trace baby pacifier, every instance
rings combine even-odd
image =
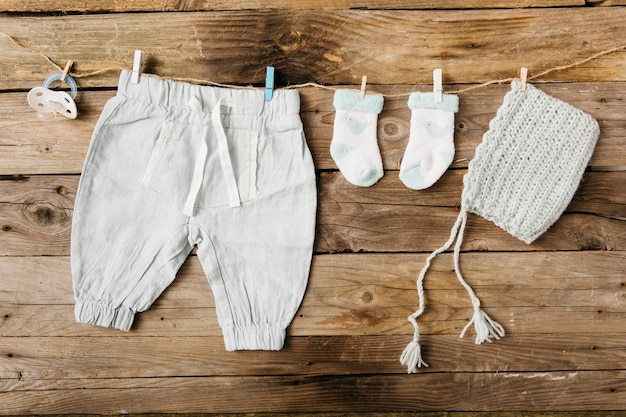
[[[56,72],[49,75],[44,81],[42,86],[31,89],[28,94],[28,102],[31,107],[37,111],[37,116],[39,120],[46,121],[52,120],[58,114],[74,120],[77,116],[77,109],[74,99],[77,94],[77,86],[76,82],[70,75],[66,75],[62,72]],[[59,80],[63,81],[69,85],[71,90],[71,95],[65,92],[51,90],[47,87],[53,82]]]

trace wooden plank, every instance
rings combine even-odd
[[[79,116],[77,120],[57,119],[48,123],[38,122],[32,109],[28,106],[23,93],[0,93],[0,175],[80,173],[93,129],[106,101],[114,95],[115,91],[80,91],[78,98]],[[589,165],[596,170],[614,167],[626,170],[626,108],[619,93],[623,87],[620,83],[563,83],[538,86],[544,91],[589,113],[597,119],[601,127],[600,139]],[[498,108],[509,86],[491,86],[465,93],[459,94],[461,106],[456,116],[455,146],[456,150],[454,168],[466,168]],[[333,92],[314,88],[299,89],[302,103],[301,115],[307,139],[317,168],[322,170],[337,169],[329,151],[334,121]],[[408,141],[410,125],[410,114],[405,97],[387,99],[383,111],[378,120],[378,137],[385,170],[398,170]],[[377,89],[386,94],[407,94],[415,90],[427,90],[422,86],[378,86]],[[460,86],[449,86],[454,90]]]
[[[504,253],[467,253],[462,256],[462,266],[465,277],[479,295],[488,311],[514,335],[529,334],[575,334],[602,334],[615,331],[626,316],[626,296],[624,274],[626,259],[623,252],[588,252],[527,253],[522,257]],[[307,293],[288,333],[295,336],[410,334],[412,329],[405,318],[417,308],[416,280],[426,255],[360,255],[316,255],[314,259]],[[0,318],[2,336],[123,336],[119,331],[74,323],[72,288],[68,257],[0,258],[0,268],[7,276],[0,284]],[[191,257],[184,265],[174,282],[149,310],[137,316],[133,332],[138,336],[220,336],[212,294],[205,275],[196,257]],[[459,284],[453,271],[451,254],[443,254],[432,266],[426,281],[428,307],[423,317],[422,334],[459,335],[472,313],[469,297]]]
[[[387,205],[365,205],[358,203],[340,203],[330,202],[326,204],[321,203],[318,210],[320,217],[315,249],[319,252],[397,252],[430,251],[434,250],[446,242],[459,213],[457,209],[406,206],[394,207]],[[589,214],[566,213],[543,235],[531,245],[526,245],[481,217],[472,215],[468,221],[461,250],[502,251],[568,250],[608,249],[615,250],[624,250],[624,230],[626,224],[624,220],[597,217]]]
[[[599,371],[464,373],[431,373],[418,375],[294,376],[211,377],[84,379],[34,382],[10,380],[3,381],[6,392],[0,397],[0,409],[2,414],[89,413],[103,413],[118,414],[135,413],[262,412],[269,409],[275,412],[335,412],[455,410],[526,410],[530,407],[545,410],[613,410],[626,408],[626,396],[619,394],[626,389],[626,371]]]
[[[430,189],[415,194],[403,188],[396,178],[383,178],[376,186],[366,190],[355,190],[337,173],[320,176],[320,196],[316,250],[320,252],[363,251],[416,251],[433,250],[446,241],[458,212],[456,208],[443,208],[460,204],[463,172],[451,171],[437,184]],[[624,202],[624,192],[616,191],[622,187],[604,178],[601,182],[609,185],[606,196],[615,192],[615,205],[609,203],[606,215],[615,219],[591,216],[569,210],[552,228],[530,246],[519,241],[481,217],[472,215],[468,223],[463,250],[578,250],[588,248],[621,248],[620,236],[626,225],[622,219],[626,213]],[[573,209],[583,210],[598,208],[603,204],[587,204],[585,200],[597,202],[605,198],[587,198],[582,194],[574,197]],[[603,187],[595,187],[596,181],[582,182],[581,190],[586,189],[600,191]],[[622,173],[614,173],[618,184],[625,181]],[[424,200],[429,200],[430,204],[422,206]],[[456,191],[450,192],[451,186]]]
[[[302,306],[288,331],[290,337],[311,336],[367,336],[405,334],[405,346],[410,340],[412,328],[406,319],[417,307],[417,296],[413,305],[373,309],[365,307],[339,306],[326,308]],[[503,307],[495,306],[491,299],[486,299],[485,303],[488,314],[504,326],[509,335],[536,335],[559,331],[566,335],[587,333],[602,339],[606,333],[613,333],[623,325],[626,315],[619,311],[606,311],[595,306],[548,307],[542,306],[531,307],[519,306]],[[61,305],[8,305],[0,307],[0,316],[6,318],[2,336],[29,337],[50,336],[73,337],[124,337],[123,333],[118,330],[74,323],[73,304]],[[214,308],[186,308],[181,301],[169,308],[161,307],[164,302],[160,300],[151,309],[136,316],[132,336],[166,337],[175,338],[192,336],[221,337],[222,333],[218,325]],[[428,336],[433,335],[445,335],[458,338],[473,313],[469,299],[458,291],[433,290],[428,294],[434,298],[422,319],[421,326],[424,344],[429,346]],[[473,329],[460,342],[474,347]],[[448,307],[441,301],[447,298],[459,301],[456,307]],[[211,291],[203,289],[202,293],[211,300]],[[608,298],[605,290],[601,295]]]
[[[430,188],[416,192],[404,186],[399,180],[397,171],[388,171],[377,186],[366,188],[356,187],[347,182],[339,172],[321,172],[320,177],[320,201],[328,203],[346,203],[357,202],[361,204],[370,204],[399,206],[403,205],[452,208],[460,206],[463,183],[463,177],[468,171],[463,169],[455,169],[447,171],[438,182]],[[624,171],[589,172],[584,174],[581,184],[567,209],[571,213],[579,212],[592,213],[602,216],[619,218],[626,216],[626,170]]]
[[[357,84],[365,73],[371,84],[415,84],[432,82],[432,68],[443,67],[447,83],[476,83],[518,76],[520,66],[529,66],[531,76],[551,68],[575,63],[601,52],[623,46],[626,28],[622,23],[626,10],[622,8],[555,8],[547,9],[417,11],[308,11],[279,10],[267,11],[119,14],[43,17],[0,17],[0,25],[6,33],[25,46],[45,54],[60,65],[72,58],[76,73],[87,73],[108,68],[115,69],[80,79],[81,87],[114,87],[117,82],[117,67],[131,67],[133,50],[141,49],[148,53],[145,70],[167,77],[182,77],[228,83],[263,85],[266,65],[274,65],[278,73],[277,86],[313,81],[324,84]],[[5,52],[0,63],[0,89],[27,89],[41,82],[54,68],[40,56],[18,47],[2,36],[0,47]],[[571,70],[554,72],[543,77],[542,81],[624,81],[622,52],[608,55]],[[611,36],[605,36],[597,27],[611,28]]]
[[[115,378],[122,375],[126,378],[222,376],[271,375],[325,375],[404,374],[407,369],[397,360],[410,338],[405,335],[340,336],[324,337],[291,337],[281,352],[260,351],[252,352],[245,351],[227,352],[221,337],[184,336],[174,337],[148,337],[131,334],[127,336],[93,337],[0,337],[0,378],[27,381],[91,378]],[[569,334],[510,335],[496,343],[477,346],[454,335],[441,335],[429,336],[425,339],[424,354],[430,365],[419,373],[462,372],[524,372],[530,369],[546,372],[612,369],[626,360],[626,350],[623,345],[624,334],[618,333],[599,338],[595,335]]]
[[[421,252],[434,250],[446,241],[458,212],[464,171],[452,170],[437,184],[427,191],[415,192],[403,186],[397,178],[397,171],[389,172],[376,186],[368,189],[358,189],[346,182],[340,172],[322,173],[320,180],[317,230],[315,248],[318,253],[347,252]],[[570,208],[544,235],[531,245],[523,243],[480,216],[471,215],[462,250],[508,250],[521,251],[597,249],[625,250],[626,243],[626,171],[610,172],[588,172]],[[72,214],[78,176],[34,176],[30,177],[5,177],[0,183],[0,254],[12,256],[29,255],[69,255]]]
[[[162,0],[158,1],[130,0],[122,2],[111,0],[103,0],[84,2],[67,2],[59,0],[49,0],[44,3],[34,0],[1,0],[0,5],[0,11],[17,12],[77,12],[84,13],[107,12],[166,11],[180,11],[249,10],[253,9],[262,10],[282,9],[293,10],[390,9],[448,9],[550,7],[585,6],[585,0],[443,0],[435,2],[428,0],[411,1],[403,0],[336,0],[330,1],[308,0],[283,0],[279,2],[267,0],[246,1],[210,0]]]

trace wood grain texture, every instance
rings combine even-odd
[[[403,186],[397,177],[397,171],[390,171],[376,186],[369,189],[357,189],[346,181],[339,172],[320,174],[318,215],[315,251],[319,253],[350,252],[427,252],[435,249],[446,241],[457,215],[462,191],[462,178],[467,170],[451,170],[432,188],[418,193]],[[626,171],[587,173],[569,209],[547,232],[531,245],[521,242],[481,217],[472,215],[469,220],[462,250],[517,251],[565,250],[626,250]],[[69,255],[71,224],[75,193],[78,185],[79,176],[34,176],[30,177],[6,177],[0,180],[0,254],[14,256],[26,253],[37,255]]]
[[[81,172],[92,132],[106,101],[115,95],[115,91],[81,91],[77,99],[79,115],[77,120],[57,119],[50,123],[37,122],[34,111],[27,105],[25,93],[0,93],[0,175],[30,174],[76,174]],[[594,169],[626,169],[626,114],[621,93],[626,87],[624,83],[563,83],[538,85],[542,90],[590,114],[599,121],[601,129],[600,137],[589,166]],[[466,168],[503,99],[510,86],[501,85],[486,87],[459,95],[460,107],[456,115],[455,142],[456,150],[454,168]],[[382,94],[407,94],[403,97],[387,99],[378,120],[378,140],[385,168],[390,171],[399,169],[409,136],[411,113],[407,106],[408,94],[412,91],[428,91],[426,86],[376,86]],[[320,170],[337,170],[336,165],[329,153],[334,121],[333,92],[310,87],[299,89],[301,99],[301,115],[308,144],[313,155],[316,168]],[[445,88],[452,90],[462,87],[454,85]]]
[[[26,46],[43,53],[62,66],[69,59],[74,61],[74,72],[84,73],[107,68],[131,67],[134,49],[141,49],[148,53],[145,70],[166,77],[181,77],[239,84],[263,84],[266,66],[275,65],[277,72],[277,86],[313,81],[324,84],[357,84],[365,73],[370,84],[407,84],[432,83],[432,68],[443,67],[446,83],[478,83],[490,80],[515,77],[523,65],[529,67],[531,76],[549,68],[570,64],[606,50],[622,46],[626,34],[621,9],[605,8],[555,8],[551,9],[471,10],[431,11],[308,11],[266,11],[121,14],[45,17],[0,17],[2,30]],[[17,47],[5,38],[0,38],[0,47],[5,53],[0,63],[0,89],[31,88],[55,69],[37,55]],[[595,60],[587,65],[546,75],[541,81],[624,81],[622,51]],[[115,86],[117,78],[116,70],[79,80],[83,87]],[[605,36],[598,26],[611,31],[612,36]]]
[[[506,337],[491,344],[474,345],[474,330],[458,338],[474,312],[468,295],[454,274],[452,253],[440,254],[425,278],[426,310],[420,319],[422,353],[430,366],[411,376],[397,360],[414,332],[406,317],[418,308],[416,280],[428,254],[446,240],[459,210],[463,175],[509,87],[508,82],[471,89],[484,81],[514,77],[527,65],[531,76],[624,45],[626,8],[623,0],[445,0],[231,1],[198,0],[47,2],[0,0],[0,28],[22,45],[44,53],[61,66],[70,58],[79,74],[113,67],[99,74],[79,78],[78,119],[40,123],[26,103],[26,92],[55,69],[39,55],[21,48],[0,35],[0,138],[0,415],[141,415],[205,417],[207,413],[244,413],[263,416],[330,417],[563,417],[594,417],[623,417],[626,409],[626,348],[626,162],[625,49],[571,69],[553,72],[533,82],[538,88],[591,114],[600,124],[601,136],[578,191],[561,219],[535,243],[527,246],[484,219],[470,215],[459,266],[481,300],[483,309],[506,328]],[[373,188],[357,188],[346,182],[329,154],[334,122],[333,90],[299,87],[303,127],[317,170],[319,204],[315,250],[306,295],[289,329],[285,347],[281,352],[225,351],[211,288],[196,253],[186,261],[173,282],[147,311],[138,314],[130,333],[75,323],[69,252],[76,189],[93,129],[106,101],[115,95],[119,67],[130,67],[134,48],[148,52],[146,71],[164,77],[200,79],[257,87],[263,84],[266,64],[277,67],[277,87],[312,81],[336,88],[356,88],[363,74],[368,74],[368,90],[387,94],[376,132],[386,174]],[[409,92],[431,90],[432,68],[443,67],[445,91],[458,93],[461,107],[455,117],[455,162],[434,187],[418,192],[404,188],[397,175],[410,132]]]
[[[125,378],[199,377],[208,375],[235,376],[257,375],[270,376],[284,375],[323,375],[404,374],[405,370],[397,359],[407,343],[407,335],[374,335],[366,338],[354,336],[321,336],[291,337],[282,352],[225,352],[221,336],[176,336],[176,344],[170,343],[170,337],[149,337],[131,334],[119,336],[83,337],[4,337],[0,339],[0,378],[18,380],[32,384],[39,379],[48,381],[97,377],[103,379],[111,379],[123,374]],[[576,334],[568,335],[528,335],[512,334],[494,344],[477,346],[454,335],[428,335],[425,353],[431,366],[422,370],[421,374],[448,372],[525,372],[529,369],[538,369],[545,373],[569,370],[573,372],[613,368],[615,363],[626,361],[626,353],[622,345],[624,334],[618,334],[599,340],[596,336]]]
[[[280,412],[306,409],[312,412],[405,411],[446,410],[524,410],[536,404],[546,404],[545,411],[572,408],[579,410],[592,410],[604,407],[608,404],[617,409],[626,408],[626,396],[620,395],[626,388],[626,374],[622,371],[502,373],[479,373],[425,374],[417,376],[401,375],[229,377],[225,376],[129,379],[84,379],[57,381],[41,381],[34,385],[26,381],[6,380],[0,402],[5,413],[26,414],[75,412],[124,414],[129,413],[175,412],[182,407],[189,412],[261,412],[270,408]]]
[[[626,314],[626,295],[624,275],[626,260],[622,252],[586,251],[582,252],[528,253],[521,257],[505,253],[467,253],[462,256],[463,273],[479,295],[485,307],[512,335],[529,334],[575,334],[600,335],[620,326]],[[374,255],[354,254],[350,255],[316,255],[314,259],[307,293],[289,331],[292,336],[337,336],[391,334],[409,334],[413,330],[405,318],[417,308],[416,279],[427,255]],[[8,258],[0,258],[0,264],[7,277],[2,283],[0,315],[2,337],[65,336],[123,336],[119,331],[74,323],[73,299],[68,257]],[[140,336],[178,337],[187,336],[220,336],[212,294],[197,257],[190,257],[174,282],[149,310],[137,316],[133,334]],[[470,299],[457,280],[452,267],[452,255],[445,254],[433,264],[426,281],[428,307],[423,317],[422,334],[458,335],[472,314]],[[473,344],[470,335],[464,343]]]
[[[274,10],[278,9],[299,10],[384,9],[448,9],[495,8],[551,7],[584,6],[585,0],[444,0],[435,2],[427,0],[412,1],[404,0],[335,0],[331,1],[299,0],[283,0],[279,2],[267,0],[246,1],[210,0],[163,0],[157,1],[135,0],[127,0],[123,2],[112,0],[103,0],[84,2],[68,2],[57,0],[43,2],[31,0],[20,1],[16,0],[1,0],[0,5],[0,11],[19,12],[79,12],[83,13],[106,12],[164,11],[247,10],[257,9],[264,10]],[[602,4],[602,1],[594,1],[593,4]]]

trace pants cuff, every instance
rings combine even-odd
[[[229,328],[223,329],[225,347],[227,351],[244,350],[282,350],[286,336],[286,330],[283,328],[249,326],[251,327]]]
[[[77,322],[87,324],[92,324],[104,327],[111,327],[128,332],[133,324],[135,312],[127,308],[122,307],[118,308],[113,308],[101,302],[87,301],[77,300],[75,306],[75,318]]]

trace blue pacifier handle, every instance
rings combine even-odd
[[[45,78],[43,83],[43,87],[48,88],[51,82],[61,80],[63,73],[61,72],[54,72]],[[72,99],[75,99],[77,92],[77,84],[75,80],[68,73],[65,77],[65,82],[70,86],[71,90],[71,95]]]

